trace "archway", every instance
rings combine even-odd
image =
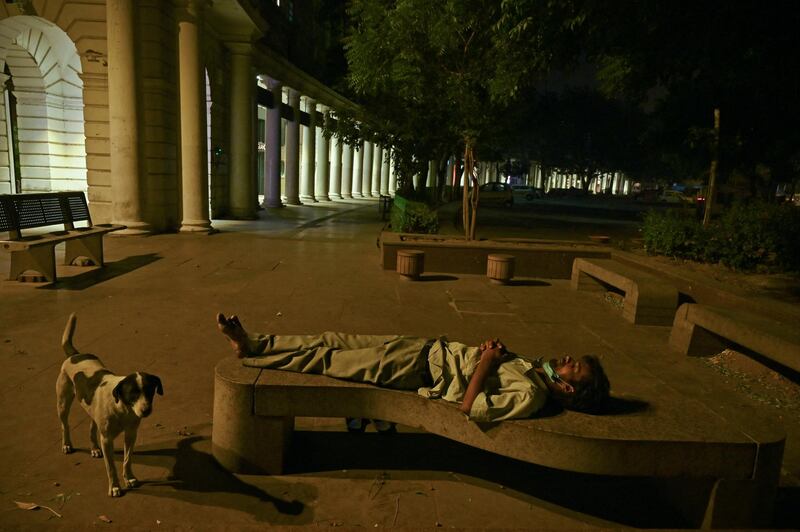
[[[64,31],[47,20],[32,16],[14,16],[0,21],[0,78],[4,92],[0,107],[0,193],[63,190],[87,190],[87,180],[82,71],[80,58],[75,45]]]

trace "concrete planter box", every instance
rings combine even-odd
[[[383,270],[396,270],[397,251],[412,249],[425,251],[425,270],[433,272],[475,274],[486,275],[488,254],[506,254],[515,256],[514,276],[527,277],[563,279],[570,279],[574,259],[580,257],[611,258],[611,248],[591,242],[515,239],[476,240],[467,241],[464,237],[385,232],[381,233],[381,258]]]

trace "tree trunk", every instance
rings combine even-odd
[[[462,214],[466,240],[473,240],[475,237],[478,202],[478,193],[477,180],[473,177],[474,169],[474,148],[470,139],[467,139],[465,143],[464,164],[464,179],[462,197]]]
[[[716,199],[716,179],[718,168],[719,149],[720,127],[720,108],[715,108],[713,113],[714,119],[714,134],[712,146],[712,159],[710,169],[708,189],[706,196],[704,217],[703,220],[703,226],[707,228],[710,222],[713,205]]]

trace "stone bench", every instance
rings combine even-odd
[[[646,272],[618,262],[612,259],[576,258],[573,263],[571,282],[572,288],[576,290],[606,291],[610,286],[624,292],[623,317],[630,322],[639,325],[668,325],[672,324],[678,303],[678,291],[674,286]]]
[[[718,307],[702,304],[684,303],[679,308],[675,315],[670,337],[670,345],[676,350],[684,354],[695,356],[707,356],[716,354],[726,348],[741,346],[795,371],[800,371],[800,336],[798,332],[796,320],[790,319],[782,323],[755,315],[743,310]]]
[[[231,356],[216,364],[215,375],[212,446],[214,458],[225,468],[236,473],[280,474],[291,442],[294,417],[360,417],[386,420],[418,429],[511,458],[548,467],[589,474],[678,479],[680,496],[687,500],[676,503],[698,521],[698,526],[753,526],[769,522],[783,455],[784,432],[764,420],[735,407],[725,416],[643,371],[636,379],[636,386],[651,390],[659,404],[634,414],[591,416],[569,411],[555,416],[481,424],[468,421],[453,403],[422,398],[413,392],[397,391],[320,376],[247,367]],[[696,490],[697,482],[708,488]]]

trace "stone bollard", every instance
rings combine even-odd
[[[399,250],[397,253],[397,265],[396,267],[397,273],[401,274],[402,278],[408,280],[419,280],[420,275],[424,272],[424,252],[419,250]]]
[[[489,254],[487,262],[487,276],[492,284],[508,284],[514,275],[514,265],[515,257],[507,254]]]

